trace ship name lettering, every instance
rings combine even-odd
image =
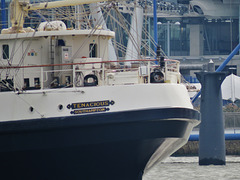
[[[94,107],[109,106],[109,101],[100,101],[96,102],[89,102],[77,103],[73,103],[72,105],[74,110],[75,109],[85,108]]]
[[[96,108],[94,109],[87,109],[75,110],[71,113],[74,114],[81,114],[88,113],[103,112],[110,110],[106,108]]]
[[[83,102],[68,104],[67,107],[69,109],[82,109],[87,108],[102,107],[106,107],[112,105],[116,104],[115,103],[114,101],[105,100],[103,101],[97,101],[87,102]]]

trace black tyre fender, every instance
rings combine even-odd
[[[84,79],[84,86],[97,86],[98,84],[98,79],[96,75],[92,74],[89,74],[85,76]],[[92,80],[89,82],[89,81],[91,78]]]
[[[152,72],[150,75],[150,83],[164,83],[164,74],[160,71],[154,71],[156,72]]]

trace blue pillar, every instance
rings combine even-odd
[[[217,72],[221,72],[228,63],[233,57],[236,53],[237,54],[240,48],[240,42],[230,54],[224,62],[220,65],[216,71]],[[194,103],[200,95],[201,93],[201,89],[194,97],[192,101],[192,103]]]
[[[157,48],[158,41],[157,32],[157,2],[156,1],[158,0],[153,0],[153,17],[154,31],[154,42],[155,40],[154,48],[154,52],[156,52]]]
[[[200,82],[202,87],[201,92],[201,104],[200,108],[201,114],[201,121],[199,135],[199,165],[225,165],[225,147],[224,128],[222,108],[222,100],[221,85],[226,76],[226,74],[222,72],[200,72],[196,73],[197,77]]]

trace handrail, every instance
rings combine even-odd
[[[125,62],[137,62],[135,61],[142,62],[149,62],[153,61],[153,62],[157,60],[154,59],[140,59],[136,60],[126,60],[110,61],[104,61],[98,62],[100,61],[92,62],[75,63],[53,64],[36,65],[20,66],[0,66],[0,69],[19,69],[26,68],[43,67],[48,67],[59,66],[76,65],[94,64],[98,64],[99,63],[104,64],[108,63]],[[165,61],[167,61],[180,62],[176,60],[165,59]]]
[[[19,72],[26,74],[25,78],[34,80],[33,78],[39,77],[40,83],[38,88],[43,89],[46,87],[54,87],[58,88],[63,86],[67,81],[61,76],[64,75],[71,78],[70,82],[72,87],[78,86],[82,86],[83,80],[82,78],[87,74],[92,73],[100,78],[100,85],[113,85],[134,83],[150,83],[151,78],[150,78],[152,70],[160,67],[154,63],[155,59],[126,60],[114,61],[96,61],[92,58],[93,62],[82,62],[59,64],[48,64],[38,65],[16,66],[0,66],[0,69],[7,71],[10,69],[37,68],[32,71],[31,70],[27,70],[23,72]],[[171,60],[167,59],[164,68],[162,69],[164,74],[164,81],[169,83],[174,82],[180,83],[179,76],[179,61],[175,60]],[[114,65],[115,62],[137,62],[133,67],[127,67],[119,65]],[[16,89],[21,89],[26,86],[21,83],[17,85],[20,87],[13,87]],[[37,75],[32,76],[26,75],[29,73],[37,73]],[[66,69],[60,67],[73,65],[71,67]],[[112,77],[108,76],[113,72],[113,80],[109,81]],[[34,87],[33,83],[32,83],[26,87]],[[142,66],[146,66],[143,70],[144,73],[142,75]],[[53,81],[49,81],[49,77],[53,78]],[[127,78],[125,80],[121,79],[123,76]],[[48,68],[51,67],[55,67],[57,66],[60,68]],[[80,68],[79,65],[84,65]],[[16,78],[12,78],[15,81]],[[116,77],[117,81],[114,81]],[[58,80],[55,82],[56,78]],[[16,83],[14,82],[14,86]]]

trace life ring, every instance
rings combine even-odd
[[[97,86],[98,84],[98,79],[96,75],[92,74],[89,74],[85,76],[84,79],[84,86]]]
[[[160,71],[154,71],[156,72],[152,72],[150,75],[150,83],[163,83],[164,81],[164,74]]]

